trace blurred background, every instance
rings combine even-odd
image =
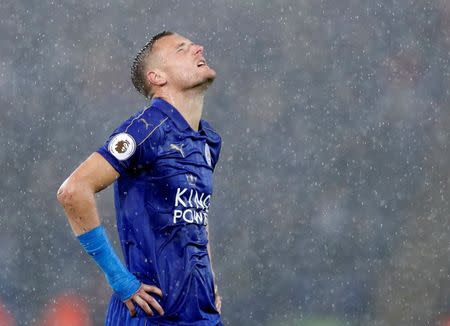
[[[219,75],[207,95],[204,116],[223,137],[223,148],[215,176],[215,191],[209,217],[213,265],[223,299],[222,317],[225,325],[267,326],[450,325],[449,167],[450,1],[351,0],[109,1],[0,1],[0,166],[3,173],[0,190],[0,325],[102,325],[111,292],[103,276],[75,238],[56,199],[57,188],[80,163],[103,144],[117,125],[148,104],[133,88],[129,77],[130,61],[151,36],[163,30],[173,30],[204,46],[207,60]],[[108,188],[97,195],[100,214],[118,251],[112,188]]]

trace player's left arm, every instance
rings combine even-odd
[[[210,124],[204,123],[209,128],[212,133],[209,145],[211,153],[213,172],[219,159],[222,143],[220,135],[215,132],[209,125]],[[214,282],[214,289],[215,305],[220,314],[221,310],[221,297],[219,293],[215,275],[212,265],[212,258],[210,244],[209,226],[207,223],[206,227],[208,240],[207,249],[211,264],[211,269],[213,276]]]
[[[209,226],[207,223],[206,227],[208,240],[207,249],[211,264],[211,270],[213,275],[214,283],[214,290],[215,304],[218,311],[221,312],[221,297],[219,293],[218,288],[216,281],[215,274],[212,265],[212,259],[210,245]]]

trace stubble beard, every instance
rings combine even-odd
[[[209,76],[205,77],[201,80],[195,83],[189,88],[193,90],[196,89],[197,89],[200,91],[205,92],[214,81],[216,76],[216,74],[214,73]]]

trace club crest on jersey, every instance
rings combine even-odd
[[[112,155],[116,157],[119,160],[126,160],[134,154],[136,147],[136,143],[134,139],[130,134],[126,133],[121,133],[114,136],[111,140],[109,144],[108,149]]]
[[[209,145],[206,142],[205,145],[205,157],[207,162],[210,167],[212,167],[211,158],[211,154]]]
[[[186,178],[189,185],[191,186],[195,186],[197,179],[198,178],[194,175],[188,173],[187,175],[186,173]]]

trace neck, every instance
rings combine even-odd
[[[176,108],[188,123],[193,130],[198,131],[199,127],[199,123],[202,115],[204,100],[204,93],[194,92],[172,92],[174,93],[156,94],[154,96],[162,98]]]

